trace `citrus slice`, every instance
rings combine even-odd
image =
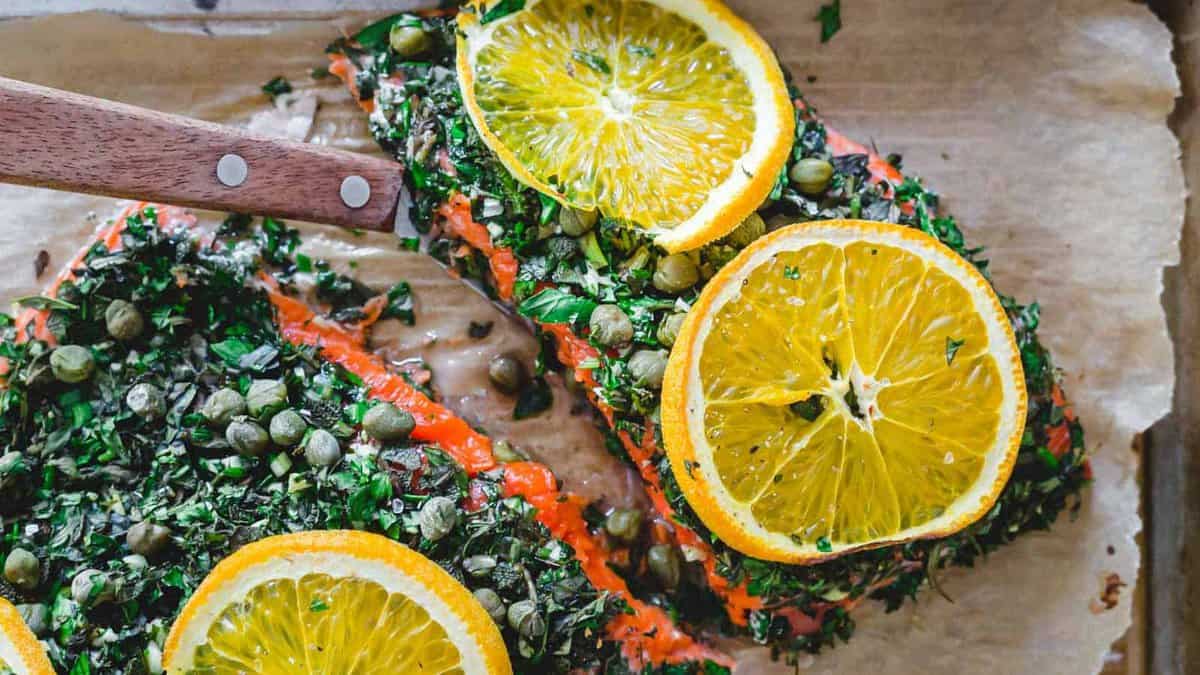
[[[484,141],[519,180],[567,205],[638,224],[656,234],[658,243],[672,252],[698,246],[727,234],[767,198],[792,148],[795,120],[782,72],[768,45],[743,21],[717,0],[531,0],[519,11],[495,19],[486,7],[460,13],[457,69],[465,106]]]
[[[53,675],[54,670],[42,645],[26,625],[18,610],[5,599],[0,598],[0,675]]]
[[[666,450],[685,497],[708,528],[734,548],[759,558],[796,563],[815,562],[854,550],[953,533],[987,513],[1011,474],[1025,423],[1026,395],[1018,347],[1001,303],[979,270],[931,237],[911,228],[874,222],[836,220],[789,226],[762,238],[743,251],[709,282],[684,322],[669,361],[663,392],[662,424]]]
[[[195,592],[172,627],[164,648],[164,664],[168,673],[275,673],[308,674],[426,673],[505,674],[513,672],[498,627],[467,589],[434,563],[403,545],[378,535],[349,531],[322,531],[277,536],[249,544],[218,564]]]

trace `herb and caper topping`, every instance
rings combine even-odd
[[[46,313],[46,333],[19,318],[0,320],[0,355],[6,363],[0,395],[0,437],[11,450],[0,457],[3,578],[0,593],[18,605],[30,626],[48,642],[52,661],[61,672],[161,672],[161,644],[176,610],[216,563],[242,544],[273,534],[311,529],[365,529],[387,534],[436,561],[471,589],[501,626],[518,672],[562,672],[620,662],[615,643],[599,638],[621,604],[591,585],[565,544],[534,519],[534,510],[521,496],[504,496],[500,472],[471,476],[436,444],[412,442],[413,416],[393,404],[374,402],[357,376],[282,338],[267,298],[250,284],[261,256],[289,271],[292,262],[263,243],[288,239],[276,220],[269,236],[246,225],[233,234],[262,255],[232,256],[233,242],[221,238],[206,247],[182,232],[168,233],[154,225],[160,214],[148,209],[118,223],[124,230],[119,253],[93,246]],[[149,318],[135,337],[116,339],[104,308],[115,304],[114,292]]]

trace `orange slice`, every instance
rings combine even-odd
[[[55,672],[42,645],[26,625],[16,608],[5,599],[0,598],[0,675],[51,675]]]
[[[164,664],[168,673],[240,673],[351,674],[381,673],[510,674],[512,670],[499,629],[469,591],[433,562],[399,543],[378,535],[349,531],[322,531],[277,536],[249,544],[218,564],[192,596],[173,626],[165,645]]]
[[[704,523],[731,546],[753,557],[793,563],[815,562],[854,550],[953,533],[986,514],[1010,477],[1024,428],[1026,396],[1019,352],[1006,314],[987,280],[968,262],[931,237],[911,228],[874,222],[838,220],[789,226],[763,237],[742,252],[709,282],[685,321],[671,355],[663,389],[663,436],[681,490]]]
[[[457,67],[464,104],[484,141],[519,180],[567,205],[638,224],[656,234],[658,243],[672,252],[696,247],[727,234],[767,198],[792,148],[795,120],[782,72],[771,50],[750,26],[716,0],[531,0],[520,11],[492,20],[486,7],[460,13]]]

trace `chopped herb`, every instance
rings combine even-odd
[[[959,349],[965,344],[965,340],[957,340],[947,336],[945,346],[945,352],[946,362],[948,366],[951,365]]]
[[[391,318],[396,318],[411,326],[415,323],[414,305],[410,285],[406,282],[398,282],[386,293],[387,305],[380,316],[384,319]]]
[[[40,310],[62,310],[73,311],[78,309],[78,306],[64,300],[56,298],[44,296],[26,296],[15,299],[14,302],[22,307]]]
[[[799,266],[785,265],[783,275],[786,279],[793,280],[799,280],[801,275]]]
[[[546,288],[520,304],[517,311],[522,315],[548,324],[563,323],[573,323],[587,321],[597,305],[595,301],[568,293],[557,288]]]
[[[237,366],[242,358],[253,351],[253,346],[243,340],[236,338],[230,338],[219,342],[210,344],[210,349],[229,366]]]
[[[524,0],[500,0],[485,11],[481,19],[481,23],[486,24],[504,17],[516,12],[524,8],[525,4]]]
[[[816,547],[819,552],[828,553],[832,551],[832,545],[828,537],[822,536],[816,540]]]
[[[648,47],[631,43],[626,44],[626,50],[631,54],[647,58],[653,58],[655,54],[654,50]]]
[[[792,412],[809,422],[815,421],[825,409],[824,397],[818,394],[815,394],[806,399],[792,403],[788,406]]]
[[[310,612],[323,612],[330,609],[329,605],[322,599],[314,597],[309,604],[309,608]]]
[[[261,90],[273,100],[277,99],[279,96],[293,92],[292,84],[282,75],[275,77],[262,86]]]
[[[840,0],[833,0],[830,4],[821,5],[816,19],[821,23],[821,42],[826,43],[842,28],[840,12]]]
[[[1046,446],[1039,446],[1037,449],[1037,456],[1047,468],[1056,471],[1061,467],[1058,459]]]
[[[404,21],[416,20],[419,24],[419,19],[407,14],[397,14],[384,18],[366,26],[353,36],[353,41],[367,50],[378,50],[387,46],[391,30],[396,25]]]
[[[572,58],[576,61],[585,65],[595,71],[604,75],[611,75],[611,68],[605,59],[601,55],[576,49],[572,51]]]

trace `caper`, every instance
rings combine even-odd
[[[677,339],[686,315],[683,313],[673,313],[666,316],[662,321],[656,331],[656,337],[661,344],[668,347],[672,347]]]
[[[641,511],[636,509],[622,509],[618,508],[609,513],[605,521],[605,528],[608,533],[619,540],[628,543],[632,542],[637,539],[641,529],[642,515]]]
[[[596,307],[593,311],[589,321],[590,335],[591,339],[598,344],[607,347],[614,347],[626,344],[633,339],[634,329],[632,321],[620,307],[614,304],[603,304]]]
[[[458,517],[458,512],[454,501],[446,497],[436,496],[431,498],[423,504],[418,514],[418,523],[421,534],[426,540],[437,541],[443,538],[451,532],[457,523]]]
[[[595,211],[589,211],[571,208],[562,207],[558,221],[561,229],[564,234],[574,237],[581,236],[592,230],[598,220],[599,214]]]
[[[201,414],[211,426],[222,428],[226,426],[237,416],[245,414],[246,410],[245,398],[235,390],[227,388],[222,388],[213,393],[207,400],[201,410]]]
[[[335,436],[327,430],[317,429],[309,436],[304,448],[305,459],[311,466],[325,467],[334,465],[341,459],[342,455],[340,444]]]
[[[288,392],[287,387],[283,382],[276,380],[256,380],[251,383],[245,398],[247,409],[250,416],[260,419],[265,420],[288,405]]]
[[[148,557],[152,557],[164,549],[170,541],[171,533],[170,529],[162,525],[146,521],[142,521],[132,526],[128,531],[126,537],[127,546],[133,553]]]
[[[527,639],[533,639],[540,638],[546,630],[546,624],[539,611],[535,602],[531,600],[523,600],[512,604],[507,611],[507,623],[522,636]]]
[[[140,383],[133,386],[127,393],[125,400],[127,406],[134,414],[148,420],[159,419],[166,411],[166,399],[161,389],[149,383]]]
[[[39,637],[45,637],[51,629],[49,608],[43,604],[38,603],[36,604],[22,604],[15,606],[23,621],[34,634]]]
[[[681,574],[681,561],[678,553],[674,547],[666,544],[658,544],[651,547],[647,553],[647,563],[650,570],[663,586],[669,590],[675,589],[679,582]]]
[[[662,292],[676,294],[684,292],[696,284],[700,277],[698,267],[691,257],[684,253],[680,253],[662,257],[657,260],[655,270],[652,277],[652,283],[654,287]]]
[[[493,590],[489,588],[480,588],[472,592],[476,599],[494,621],[499,622],[505,620],[507,613],[507,609],[501,597]]]
[[[483,578],[489,576],[496,567],[498,563],[494,556],[483,554],[468,557],[463,560],[462,565],[464,572],[470,576],[476,578]]]
[[[270,440],[266,431],[256,423],[244,418],[237,418],[228,425],[225,431],[226,440],[232,448],[242,455],[252,457],[260,455],[268,448]]]
[[[493,442],[493,455],[498,462],[506,463],[526,461],[528,459],[522,452],[518,450],[509,442],[501,440]]]
[[[488,369],[489,380],[498,391],[508,394],[515,394],[525,382],[526,376],[524,367],[518,359],[507,355],[498,355],[491,360]]]
[[[282,447],[294,447],[302,440],[308,426],[303,417],[293,409],[284,409],[272,417],[269,424],[269,434],[273,442]]]
[[[110,303],[105,311],[105,323],[108,334],[115,339],[122,341],[132,340],[141,335],[144,329],[144,318],[135,305],[125,300],[117,299]]]
[[[415,421],[412,415],[406,411],[401,410],[391,403],[382,402],[376,404],[367,411],[363,418],[363,428],[367,434],[376,439],[385,442],[407,439],[415,427]]]
[[[629,371],[635,384],[640,387],[658,389],[662,387],[664,377],[669,355],[667,350],[651,350],[647,349],[634,352],[628,362]]]
[[[565,236],[556,236],[549,239],[547,243],[547,250],[550,256],[558,261],[568,260],[579,251],[579,244],[575,239]]]
[[[78,604],[85,607],[101,604],[113,598],[113,585],[107,574],[95,569],[84,569],[75,576],[71,585],[71,597]]]
[[[758,213],[754,212],[748,216],[731,232],[725,237],[725,241],[731,245],[740,248],[748,245],[763,235],[766,231],[766,223]]]
[[[31,552],[19,547],[13,549],[8,555],[5,561],[4,574],[5,579],[18,588],[28,592],[36,588],[40,580],[41,571],[39,559]]]
[[[420,26],[408,25],[398,23],[392,26],[389,36],[389,43],[392,49],[400,55],[406,57],[418,55],[428,50],[433,45],[430,37]]]
[[[80,383],[86,381],[92,376],[95,364],[92,354],[89,349],[76,345],[64,345],[55,349],[51,354],[49,359],[52,372],[56,379],[65,383]]]
[[[651,253],[648,247],[642,246],[637,249],[623,261],[619,264],[618,268],[621,275],[621,279],[632,286],[639,289],[644,286],[642,277],[634,273],[644,270],[648,267],[651,260]]]
[[[832,164],[826,160],[815,158],[806,158],[798,161],[791,168],[788,173],[790,181],[804,194],[813,195],[818,195],[825,191],[831,180],[834,170]]]

